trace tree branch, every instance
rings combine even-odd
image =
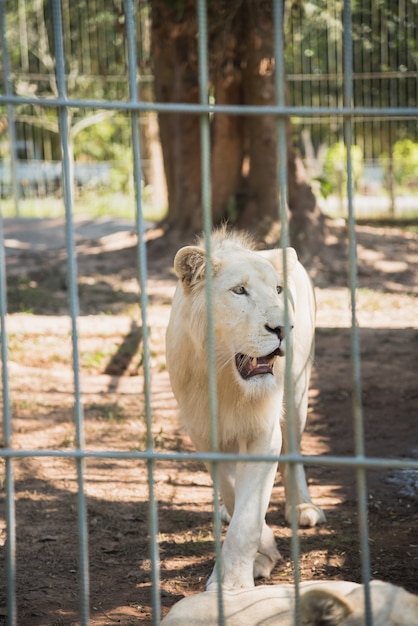
[[[114,111],[103,110],[95,114],[86,117],[80,120],[73,125],[70,130],[70,135],[72,139],[80,132],[84,129],[88,127],[99,123],[106,120],[114,115]]]

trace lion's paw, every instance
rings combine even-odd
[[[282,558],[278,550],[276,550],[269,555],[262,554],[258,552],[254,564],[254,578],[269,578],[272,571],[278,560]]]
[[[310,502],[297,505],[297,514],[298,522],[299,526],[306,527],[312,527],[326,522],[326,518],[324,513],[321,508],[317,506]],[[291,523],[291,507],[286,505],[286,519],[289,524]]]

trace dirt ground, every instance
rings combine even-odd
[[[8,320],[10,393],[13,418],[13,445],[18,449],[72,450],[75,438],[70,327],[68,318],[66,264],[61,221],[24,223],[6,220],[4,225],[7,256],[9,315]],[[128,224],[78,223],[77,242],[80,301],[80,366],[87,449],[95,450],[132,450],[145,448],[141,321],[138,305],[136,240]],[[364,421],[367,455],[389,458],[418,458],[418,236],[400,228],[358,226],[359,262],[358,320],[360,327]],[[60,458],[25,458],[15,460],[18,623],[23,626],[79,625],[78,602],[77,479],[74,461]],[[144,462],[108,459],[87,461],[86,465],[92,626],[151,624],[147,468]],[[352,455],[354,451],[350,346],[350,317],[346,275],[345,228],[342,223],[330,223],[327,244],[332,263],[312,271],[318,302],[317,348],[310,400],[309,419],[302,450],[308,454]],[[182,596],[203,590],[213,565],[212,489],[210,479],[201,462],[157,462],[154,481],[159,517],[158,539],[161,561],[161,599],[163,615]],[[368,505],[372,576],[384,579],[418,593],[418,472],[384,470],[368,472]],[[327,523],[319,529],[300,529],[302,580],[326,578],[361,581],[355,473],[352,469],[316,466],[306,468],[312,495],[327,513]],[[181,431],[165,365],[164,336],[175,282],[171,267],[173,253],[183,242],[161,240],[159,231],[148,232],[148,280],[152,390],[153,436],[158,451],[194,450],[186,434]],[[290,531],[284,520],[283,491],[278,473],[268,513],[283,559],[274,570],[270,583],[291,582]],[[0,523],[0,559],[4,561],[5,524],[3,496]],[[6,621],[5,589],[0,581],[0,624]]]

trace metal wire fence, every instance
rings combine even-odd
[[[0,301],[4,447],[0,452],[5,464],[6,517],[7,535],[6,549],[7,621],[9,626],[18,624],[16,592],[16,560],[14,463],[17,458],[40,457],[59,457],[73,459],[76,464],[78,485],[79,590],[80,623],[86,626],[89,622],[89,557],[87,512],[85,490],[85,459],[135,459],[145,461],[148,468],[150,553],[153,615],[153,624],[158,624],[160,619],[158,527],[158,510],[154,487],[153,475],[156,462],[197,460],[213,462],[214,466],[223,461],[277,461],[276,457],[218,453],[215,448],[207,453],[158,452],[154,449],[152,430],[151,376],[147,308],[147,268],[141,200],[141,147],[138,119],[143,111],[191,113],[199,115],[201,120],[202,194],[205,240],[209,252],[211,224],[210,167],[210,139],[209,118],[215,111],[235,115],[274,115],[277,120],[278,177],[280,192],[282,246],[288,244],[288,231],[285,212],[287,189],[285,120],[288,115],[326,117],[332,116],[342,121],[347,152],[347,176],[349,251],[349,282],[351,297],[351,332],[353,415],[355,435],[355,454],[352,458],[332,456],[302,456],[294,452],[294,446],[280,459],[294,469],[297,464],[352,467],[356,472],[363,581],[367,583],[371,577],[367,515],[366,470],[379,468],[408,469],[418,470],[418,462],[411,460],[371,458],[365,456],[361,391],[361,367],[358,330],[356,322],[356,297],[357,277],[355,220],[353,206],[351,147],[353,140],[353,125],[356,119],[418,117],[418,106],[391,107],[353,106],[353,80],[351,2],[344,0],[344,94],[342,106],[288,106],[284,99],[284,44],[282,35],[283,5],[281,0],[274,0],[276,80],[276,104],[272,106],[231,106],[211,104],[208,99],[207,7],[205,0],[198,0],[200,102],[196,104],[173,104],[141,102],[138,96],[138,70],[134,10],[135,0],[125,0],[129,96],[128,101],[75,99],[68,97],[66,79],[62,8],[61,0],[52,0],[56,77],[58,89],[56,97],[45,99],[16,95],[12,89],[6,28],[8,13],[5,0],[0,0],[0,15],[4,84],[0,102],[12,120],[14,108],[25,103],[56,110],[59,117],[68,263],[69,308],[71,318],[76,438],[74,450],[51,450],[15,449],[12,445],[12,412],[9,392],[6,275],[4,239],[0,230]],[[146,450],[106,451],[85,450],[85,428],[80,377],[78,330],[77,258],[74,239],[72,184],[68,119],[69,110],[78,108],[123,111],[130,115],[132,139],[136,205],[136,227],[138,235],[138,277],[141,288],[140,300],[143,324],[145,417],[147,429]],[[216,441],[216,402],[213,320],[209,314],[209,383],[214,441]],[[293,518],[292,549],[296,587],[299,581],[298,564],[300,551],[296,523]],[[365,585],[366,624],[372,625],[369,587]],[[220,515],[215,506],[214,520],[217,540],[216,552],[219,557]],[[207,284],[208,311],[211,311],[211,285]],[[222,623],[222,597],[219,599],[219,623]],[[17,139],[12,135],[10,139],[12,143]],[[216,470],[214,483],[217,487]]]

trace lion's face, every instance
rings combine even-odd
[[[212,261],[213,271],[212,283],[214,328],[216,345],[217,371],[222,375],[228,368],[239,386],[247,391],[274,387],[277,383],[275,375],[282,366],[280,362],[286,351],[286,343],[290,341],[293,322],[293,311],[289,297],[287,332],[285,328],[285,292],[282,278],[270,261],[258,252],[241,248],[232,251],[227,249],[219,251]],[[182,280],[185,291],[194,300],[194,307],[199,302],[199,309],[203,316],[206,304],[204,282],[206,264],[204,250],[194,247],[188,247],[179,251],[175,261],[176,271]],[[292,260],[293,249],[288,260]]]
[[[302,608],[302,623],[308,626],[322,626],[326,624],[330,626],[366,626],[364,589],[361,587],[354,590],[346,596],[342,596],[330,590],[317,588],[304,593],[301,600]],[[418,597],[401,588],[385,582],[375,580],[370,583],[370,591],[373,619],[373,625],[378,626],[415,626],[418,622]]]
[[[270,263],[255,252],[245,252],[233,256],[228,262],[222,264],[213,281],[215,333],[218,344],[218,358],[224,358],[226,363],[232,361],[239,384],[264,383],[271,384],[276,360],[284,356],[286,343],[285,320],[285,309],[283,281]],[[293,322],[289,319],[289,332]]]

